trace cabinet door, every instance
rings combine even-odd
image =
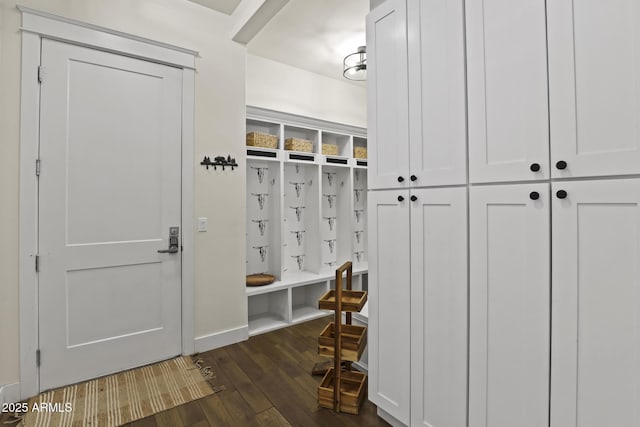
[[[548,425],[549,373],[550,284],[549,249],[550,239],[549,184],[521,184],[519,185],[474,187],[470,188],[470,342],[469,427],[538,427]],[[531,200],[537,194],[538,200]]]
[[[409,128],[408,105],[407,38],[407,17],[405,0],[388,0],[373,10],[367,17],[367,41],[368,137],[369,162],[368,169],[369,187],[374,189],[407,187],[409,182]]]
[[[410,257],[409,226],[409,191],[387,190],[385,191],[370,191],[368,195],[369,239],[369,328],[368,335],[369,351],[369,399],[380,408],[405,424],[409,426],[410,384]]]
[[[552,196],[553,244],[553,297],[551,413],[551,427],[639,426],[640,376],[640,179],[622,180],[554,183]],[[567,192],[566,199],[558,199],[556,193],[559,189]]]
[[[549,155],[545,0],[466,0],[469,140],[469,164],[470,182],[514,181],[544,179],[549,177],[548,159]],[[541,167],[537,172],[532,170],[533,163]]]
[[[416,190],[410,193],[418,199],[411,202],[411,399],[411,426],[433,426],[466,427],[467,411],[467,253],[467,188]]]
[[[466,184],[466,111],[464,43],[464,23],[463,0],[435,0],[423,1],[413,0],[408,3],[410,114],[410,173],[416,178],[413,184],[419,186]]]
[[[636,0],[600,1],[586,1],[556,0],[548,3],[549,67],[552,173],[554,177],[571,177],[634,174],[640,173],[640,56],[640,32],[637,25],[640,20],[640,3]],[[559,161],[566,161],[567,167],[561,170],[554,165]]]

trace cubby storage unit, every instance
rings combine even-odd
[[[246,134],[256,132],[277,137],[276,147],[247,145],[247,250],[247,275],[265,273],[275,276],[275,282],[266,286],[247,287],[249,306],[249,334],[253,335],[326,315],[327,311],[318,308],[317,299],[334,286],[335,267],[350,259],[353,263],[353,289],[366,290],[367,278],[367,160],[354,158],[354,147],[366,148],[366,129],[251,107],[247,107]],[[304,150],[290,150],[285,142],[292,138],[299,141],[295,146]],[[310,152],[305,149],[309,144],[303,141],[311,142]]]

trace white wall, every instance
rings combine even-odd
[[[18,4],[198,51],[200,55],[196,62],[195,149],[196,163],[205,155],[231,155],[244,165],[245,75],[245,48],[228,39],[231,23],[229,17],[185,0],[20,0]],[[245,173],[242,168],[222,173],[209,173],[197,163],[195,176],[195,216],[209,218],[209,232],[196,234],[195,336],[205,336],[247,325],[247,303],[245,289]],[[21,17],[14,0],[0,0],[0,223],[3,229],[0,250],[0,385],[16,383],[19,379],[19,303],[18,299],[19,191],[20,24]]]
[[[258,56],[252,55],[247,55],[246,105],[264,108],[366,128],[367,124],[366,113],[366,87],[353,84],[310,72]]]

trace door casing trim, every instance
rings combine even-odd
[[[22,14],[22,37],[20,131],[19,254],[20,388],[21,400],[37,395],[40,391],[39,369],[36,365],[36,351],[38,347],[38,275],[35,270],[35,258],[38,253],[38,188],[35,165],[38,155],[40,118],[39,114],[40,94],[38,79],[42,37],[177,67],[182,69],[182,180],[181,221],[183,250],[182,255],[182,320],[182,355],[194,354],[195,317],[194,306],[195,296],[194,215],[194,130],[195,104],[195,59],[197,52],[88,24],[28,8],[18,7]]]

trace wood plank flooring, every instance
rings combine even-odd
[[[390,425],[377,416],[375,405],[366,400],[359,415],[337,414],[331,410],[317,407],[317,387],[322,377],[311,377],[311,371],[314,364],[328,359],[317,355],[317,337],[332,317],[326,317],[253,337],[247,341],[200,354],[205,366],[210,366],[215,374],[214,385],[226,387],[223,391],[126,425],[128,427],[179,427],[183,426],[206,427],[243,427],[247,426],[266,427],[302,426],[337,427],[365,426],[370,427]],[[8,414],[0,414],[0,424],[8,418]]]
[[[329,360],[317,355],[317,337],[331,317],[327,317],[252,337],[247,341],[200,354],[206,365],[211,367],[215,375],[214,386],[224,385],[226,389],[208,397],[127,425],[129,427],[157,427],[196,426],[200,427],[235,426],[277,427],[284,426],[324,427],[331,426],[389,426],[377,416],[375,406],[366,400],[359,415],[337,414],[331,410],[317,407],[317,387],[321,379],[310,375],[314,363]]]

